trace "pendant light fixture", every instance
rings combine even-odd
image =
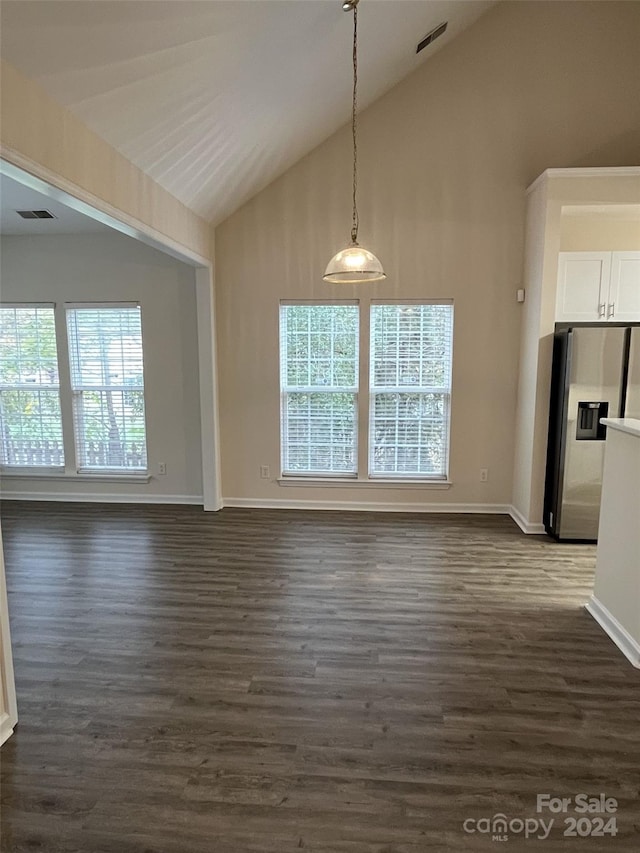
[[[386,278],[382,265],[374,254],[357,243],[359,220],[357,206],[357,73],[357,7],[359,0],[346,0],[341,4],[344,11],[353,12],[353,76],[352,121],[353,165],[351,244],[341,250],[330,260],[323,277],[325,281],[335,283],[361,283],[381,280]]]

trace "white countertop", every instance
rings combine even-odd
[[[640,437],[640,419],[628,418],[603,418],[601,421],[606,427],[624,432],[635,436]]]

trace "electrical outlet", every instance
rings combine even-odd
[[[483,468],[481,469],[480,470],[480,482],[486,482],[488,481],[489,471],[487,468]]]
[[[166,475],[167,473],[167,466],[165,462],[160,462],[158,465],[158,471],[159,475]]]
[[[263,479],[269,479],[270,477],[270,469],[268,465],[261,465],[260,468],[260,478]]]

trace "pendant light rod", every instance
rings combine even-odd
[[[357,8],[358,0],[352,0],[352,2],[345,3],[342,7],[348,6],[353,9],[354,20],[353,31],[353,49],[352,53],[353,75],[352,110],[352,135],[353,151],[352,218],[351,240],[353,244],[357,244],[359,221],[357,206],[357,91],[358,73],[357,50],[357,20],[358,12]]]

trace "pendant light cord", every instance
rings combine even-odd
[[[357,57],[357,18],[358,12],[356,3],[353,7],[354,20],[353,35],[353,86],[352,109],[352,130],[353,152],[353,189],[352,200],[353,201],[351,239],[353,244],[357,244],[359,221],[357,206],[357,74],[358,70]]]

